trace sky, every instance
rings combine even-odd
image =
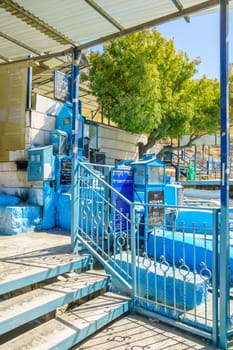
[[[198,16],[190,16],[190,23],[188,23],[183,19],[181,19],[157,26],[157,30],[167,39],[174,39],[175,46],[177,51],[181,50],[186,52],[191,60],[200,57],[202,63],[197,68],[199,72],[195,76],[195,78],[201,78],[204,74],[211,79],[219,79],[220,72],[219,53],[219,27],[220,29],[219,20],[219,13],[215,13],[211,14]],[[229,63],[233,63],[233,8],[229,12]]]

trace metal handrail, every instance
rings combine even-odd
[[[111,275],[113,283],[119,283],[115,288],[132,295],[132,306],[135,311],[143,308],[143,312],[152,312],[162,320],[164,316],[177,320],[179,327],[185,329],[188,324],[192,332],[214,340],[217,334],[218,322],[217,317],[219,261],[219,232],[221,213],[219,208],[206,206],[206,201],[202,203],[201,208],[194,205],[190,206],[167,205],[156,203],[139,203],[131,202],[85,164],[79,163],[78,172],[80,217],[76,232],[77,242],[92,254]],[[112,192],[129,207],[127,215],[109,199]],[[205,309],[204,313],[199,312],[199,304]],[[210,293],[211,283],[215,289]],[[186,210],[190,212],[186,217]]]
[[[134,279],[135,273],[135,262],[130,273],[122,268],[119,263],[115,262],[111,253],[116,252],[120,254],[125,253],[131,256],[135,256],[135,224],[132,219],[135,217],[135,208],[133,203],[120,193],[113,187],[101,176],[90,168],[90,164],[86,164],[79,162],[78,167],[79,199],[78,203],[79,207],[79,223],[75,233],[76,237],[75,242],[80,243],[98,260],[107,271],[114,275],[117,280],[126,287],[127,291],[134,297],[135,283]],[[121,221],[125,220],[127,224],[127,236],[130,241],[125,251],[121,246],[120,238],[124,241],[124,230],[120,229],[119,233],[115,235],[116,221],[116,217]],[[129,207],[130,217],[121,212],[119,208],[114,207],[109,197],[110,193],[115,195]],[[106,216],[110,216],[111,212],[114,212],[113,224],[105,222]],[[105,241],[107,241],[107,246],[114,245],[113,251],[108,246],[109,252],[104,249]],[[76,247],[76,252],[80,249]]]

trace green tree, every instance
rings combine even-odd
[[[197,71],[198,59],[191,61],[185,52],[176,52],[173,40],[167,40],[157,31],[144,30],[107,43],[103,46],[103,53],[93,52],[89,55],[90,64],[89,73],[83,78],[89,80],[92,92],[97,98],[99,104],[103,106],[105,114],[121,128],[131,132],[144,133],[148,134],[148,141],[141,151],[145,152],[159,140],[170,138],[179,138],[185,134],[190,134],[189,144],[195,138],[204,133],[214,132],[218,126],[219,118],[219,95],[217,82],[213,82],[204,77],[199,81],[191,80]]]
[[[233,119],[233,63],[230,64],[229,82],[229,117],[231,125],[232,125]]]
[[[187,94],[192,100],[192,104],[193,116],[190,121],[187,133],[189,135],[189,139],[188,144],[192,145],[195,140],[201,136],[207,134],[212,134],[219,130],[220,126],[220,83],[216,80],[208,80],[205,75],[204,77],[197,81],[193,80],[190,80],[187,87]]]

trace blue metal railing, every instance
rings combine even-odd
[[[133,203],[116,191],[105,179],[109,179],[109,169],[105,167],[105,172],[93,170],[95,166],[79,163],[78,168],[78,189],[79,193],[78,206],[79,214],[75,240],[76,250],[87,249],[104,266],[105,270],[112,274],[113,287],[131,295],[134,302],[135,311],[158,318],[181,328],[190,330],[194,333],[210,339],[216,344],[219,333],[219,312],[218,308],[219,298],[219,276],[221,272],[219,247],[220,213],[219,208],[199,204],[195,206],[170,206],[155,204]],[[233,278],[233,251],[229,258],[229,296]],[[115,194],[128,208],[128,212],[122,210],[114,202]],[[229,328],[225,331],[231,334],[231,324],[229,319]]]
[[[148,226],[147,244],[144,243],[144,236],[136,237],[138,241],[136,253],[137,286],[135,300],[137,310],[144,309],[143,313],[155,312],[162,317],[173,319],[180,328],[193,327],[192,332],[211,339],[216,343],[216,338],[218,324],[216,318],[217,293],[218,289],[212,287],[217,285],[217,277],[219,273],[218,257],[219,209],[211,208],[183,207],[143,204],[142,213],[148,211],[148,222],[140,226],[139,232],[144,233],[144,226]]]
[[[115,190],[109,183],[105,181],[105,177],[108,177],[108,167],[103,167],[103,172],[99,170],[99,164],[97,173],[94,169],[96,167],[79,163],[78,172],[79,199],[78,210],[79,214],[77,232],[77,240],[90,251],[101,264],[105,267],[106,271],[111,272],[122,285],[126,291],[132,293],[134,283],[133,280],[133,270],[129,271],[129,266],[125,269],[121,263],[121,259],[117,260],[117,257],[121,257],[123,253],[128,261],[134,254],[132,251],[134,245],[131,243],[135,241],[135,225],[131,219],[134,215],[131,202],[126,198]],[[128,213],[123,212],[113,204],[113,195],[115,194],[124,202],[124,206],[128,206]]]
[[[196,180],[207,179],[220,179],[220,174],[221,170],[220,161],[213,160],[207,159],[209,158],[204,158],[200,161],[198,161],[196,157],[189,157],[186,155],[184,156],[174,152],[170,152],[170,159],[169,163],[176,169],[177,173],[177,180],[181,179],[180,178],[180,174],[188,178],[189,176],[189,164],[193,165],[195,178]],[[169,153],[167,150],[167,154]]]

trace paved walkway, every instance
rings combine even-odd
[[[189,334],[177,329],[159,322],[154,321],[138,315],[130,315],[113,323],[103,330],[72,349],[87,350],[164,350],[186,350],[190,349],[201,350],[212,350],[217,348],[208,344],[207,342],[200,338],[192,336]]]

